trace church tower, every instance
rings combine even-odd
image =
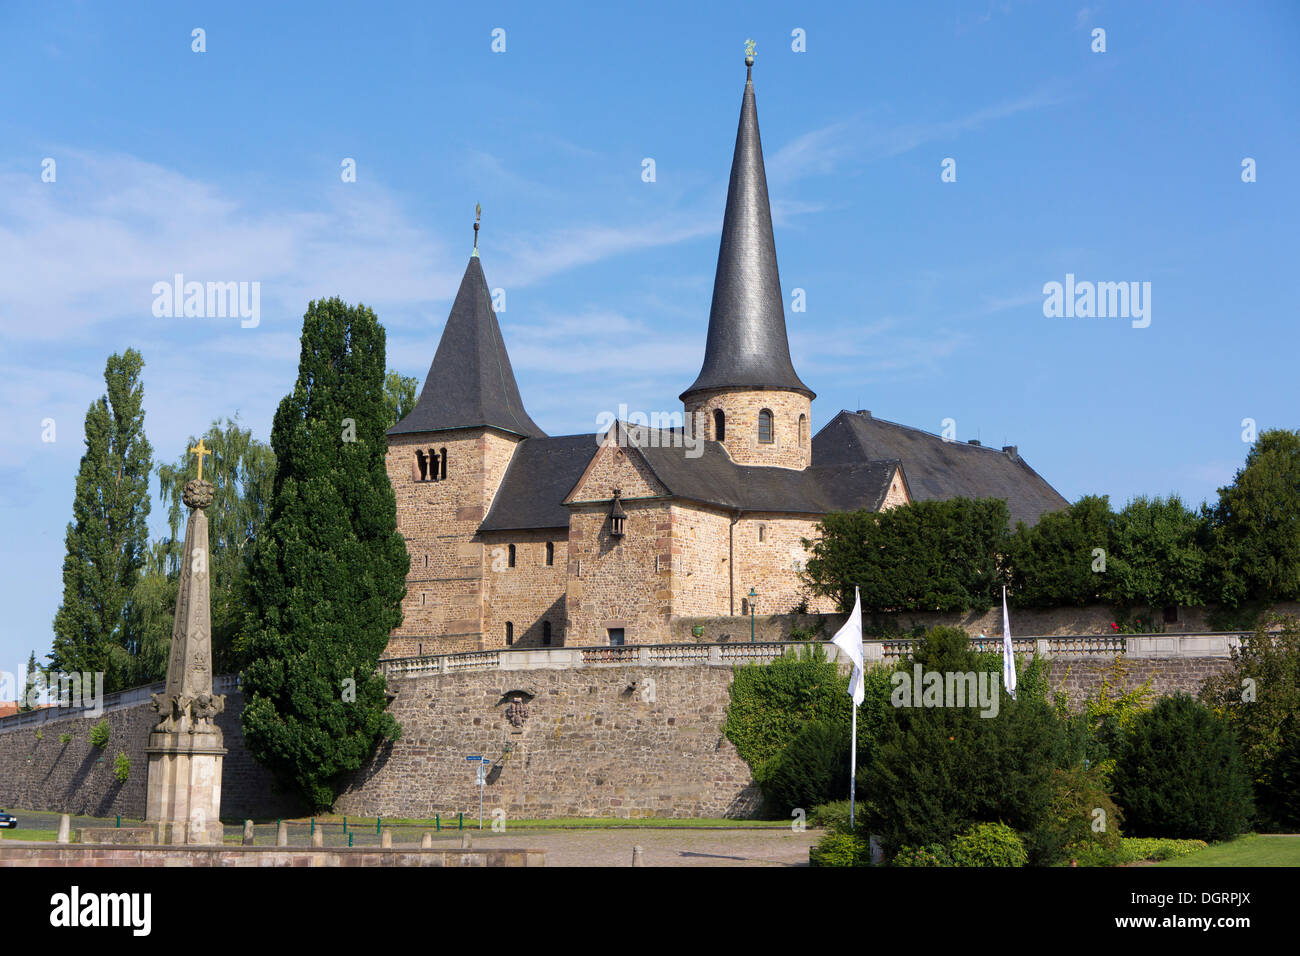
[[[494,310],[476,244],[464,274],[419,398],[410,413],[388,431],[387,471],[396,495],[398,529],[404,537],[411,560],[401,626],[392,633],[387,654],[397,656],[476,650],[484,648],[485,596],[483,582],[493,557],[476,533],[492,504],[516,446],[525,439],[545,436],[525,411]]]
[[[752,79],[752,44],[746,55],[747,75],[729,183],[703,366],[695,382],[681,395],[688,422],[695,422],[707,439],[719,441],[738,464],[804,469],[811,465],[811,400],[816,396],[796,375],[790,357]]]

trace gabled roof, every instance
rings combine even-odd
[[[479,528],[482,532],[550,528],[568,528],[569,511],[563,502],[583,473],[599,446],[594,433],[567,436],[530,438],[517,445],[492,506]]]
[[[747,76],[733,157],[715,280],[704,362],[697,380],[682,394],[683,399],[694,391],[723,387],[792,389],[813,397],[812,391],[798,378],[790,358],[760,136],[751,74]]]
[[[1007,503],[1012,523],[1036,524],[1042,514],[1067,507],[1069,502],[1023,461],[1014,445],[1002,450],[949,440],[927,432],[860,413],[842,411],[813,437],[813,460],[822,466],[889,458],[902,461],[913,500],[921,501],[958,497],[981,498],[1003,498]]]
[[[487,426],[525,437],[542,437],[546,434],[533,422],[524,409],[477,253],[470,258],[415,409],[387,432],[391,435]]]

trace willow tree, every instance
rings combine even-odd
[[[271,432],[276,467],[267,521],[254,546],[243,647],[245,651],[243,731],[251,752],[314,811],[332,805],[343,776],[361,766],[383,739],[396,739],[401,730],[386,709],[385,683],[375,668],[392,629],[399,625],[409,559],[403,538],[397,531],[395,496],[385,469],[386,434],[392,418],[385,399],[385,333],[371,309],[334,300],[311,302],[304,318],[297,383],[279,405]]]

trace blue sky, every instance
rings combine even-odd
[[[423,380],[472,242],[473,204],[484,205],[480,250],[489,285],[506,290],[503,331],[530,415],[552,435],[593,430],[602,409],[676,410],[702,359],[726,184],[744,80],[743,40],[757,41],[755,81],[794,364],[815,392],[814,428],[845,407],[938,432],[951,417],[960,439],[1012,445],[1065,496],[1180,493],[1191,504],[1212,497],[1245,457],[1241,420],[1297,428],[1295,285],[1300,204],[1300,4],[973,2],[884,6],[662,3],[636,5],[442,4],[63,3],[7,1],[0,10],[0,548],[0,669],[19,670],[31,649],[48,652],[85,412],[102,391],[106,356],[132,346],[143,352],[148,434],[158,461],[176,458],[187,435],[237,411],[262,439],[295,374],[301,317],[309,299],[336,295],[374,307],[388,330],[389,365]],[[260,282],[262,320],[154,318],[152,285],[180,273],[192,280]],[[1138,330],[1123,318],[1045,318],[1043,283],[1078,280],[1151,282],[1151,326]],[[793,289],[805,289],[807,312],[789,312]],[[1257,182],[1242,183],[1243,158],[1256,160]],[[940,182],[944,159],[956,160],[957,182]],[[357,182],[341,181],[343,159],[356,160]],[[193,29],[206,31],[206,53],[191,51]],[[1092,52],[1094,28],[1106,30],[1106,52]],[[56,441],[42,442],[43,419],[56,420]],[[55,159],[56,181],[42,182],[43,159]],[[806,52],[792,51],[793,30],[806,31]],[[505,53],[490,49],[495,28],[505,30]],[[643,159],[655,160],[656,181],[642,181]],[[164,510],[155,498],[152,527],[162,533]]]

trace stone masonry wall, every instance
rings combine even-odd
[[[565,644],[566,622],[566,581],[568,562],[568,528],[487,533],[481,536],[488,561],[488,570],[485,577],[483,630],[485,647],[506,647],[505,625],[508,620],[513,626],[513,646],[544,646],[544,624],[549,623],[551,627],[550,647]],[[511,544],[515,547],[515,567],[509,567],[508,555]],[[552,546],[553,562],[549,567],[546,563],[547,544]]]
[[[75,716],[0,733],[0,807],[106,816],[121,815],[133,820],[145,817],[148,737],[158,718],[148,701],[134,706],[104,712],[112,733],[104,749],[96,748],[89,741],[89,732],[101,719]],[[274,794],[272,776],[254,761],[245,747],[240,722],[243,703],[242,693],[227,694],[226,709],[217,719],[228,753],[223,759],[222,786],[222,816],[228,820],[296,813],[294,802]],[[125,753],[131,765],[127,781],[119,782],[113,774],[117,753]],[[66,744],[59,739],[64,733],[72,735]]]
[[[396,495],[398,531],[404,536],[411,559],[401,625],[393,633],[386,656],[404,656],[480,649],[483,645],[483,577],[491,562],[476,534],[507,467],[518,439],[485,429],[466,429],[435,433],[390,436],[386,463],[388,476]],[[419,482],[416,467],[416,450],[447,452],[447,479]]]
[[[335,810],[354,814],[423,817],[477,809],[479,796],[475,773],[464,757],[474,753],[497,759],[510,744],[509,758],[489,776],[484,793],[485,819],[498,807],[510,818],[568,816],[744,816],[753,812],[759,799],[749,769],[721,732],[733,671],[727,667],[611,668],[462,673],[393,682],[398,695],[390,710],[404,728],[403,737],[363,769],[336,803]],[[528,698],[522,726],[515,727],[505,713],[509,698],[519,692]]]
[[[741,464],[804,469],[810,464],[812,427],[810,399],[801,393],[781,390],[728,390],[705,391],[693,396],[685,408],[687,420],[704,419],[707,439],[716,440],[713,415],[715,410],[721,409],[725,416],[725,435],[722,443],[734,461]],[[773,413],[773,443],[758,442],[758,415],[763,408]],[[800,415],[804,422],[802,443],[800,439]]]

